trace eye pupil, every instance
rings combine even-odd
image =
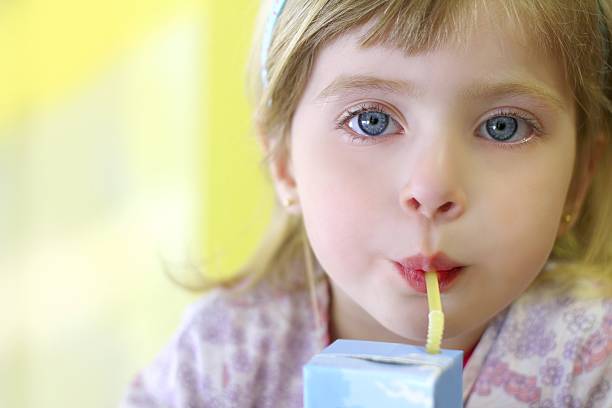
[[[371,111],[369,112],[361,113],[358,117],[358,124],[360,129],[367,134],[371,136],[376,136],[382,134],[388,126],[389,120],[388,115],[380,112]]]
[[[493,118],[489,119],[486,123],[486,128],[487,132],[490,136],[496,140],[501,141],[505,141],[509,139],[514,136],[518,127],[518,123],[516,119],[512,117],[506,116],[500,116]]]

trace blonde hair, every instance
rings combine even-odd
[[[606,143],[599,152],[600,156],[591,186],[580,213],[575,216],[575,226],[556,241],[550,259],[560,266],[554,273],[541,278],[566,282],[579,276],[612,278],[611,246],[612,204],[610,177],[612,169],[611,112],[610,59],[604,61],[606,37],[610,38],[609,30],[612,8],[609,1],[581,0],[567,0],[565,4],[543,0],[490,1],[486,0],[334,0],[288,0],[274,30],[267,60],[268,83],[265,88],[261,82],[260,46],[262,29],[270,8],[270,1],[262,6],[249,69],[249,90],[254,109],[254,124],[268,152],[263,165],[287,156],[290,150],[290,123],[308,79],[317,51],[333,39],[350,30],[371,21],[375,23],[361,41],[364,47],[380,44],[391,45],[410,52],[432,49],[450,43],[459,47],[466,35],[470,34],[482,9],[497,7],[541,50],[558,59],[564,69],[575,98],[577,113],[577,155],[569,197],[574,191],[576,182],[587,168],[588,156],[597,135],[602,135]],[[248,278],[247,288],[268,277],[280,281],[291,270],[301,265],[305,269],[311,253],[301,217],[290,215],[277,204],[269,228],[251,259],[236,275],[237,279]],[[312,288],[312,270],[306,271]]]

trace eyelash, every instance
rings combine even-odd
[[[370,112],[375,112],[384,114],[389,116],[390,120],[397,122],[393,117],[393,115],[382,105],[378,103],[366,103],[353,108],[348,109],[341,115],[336,124],[336,128],[345,131],[350,138],[351,138],[350,143],[357,144],[374,144],[394,135],[372,136],[369,137],[357,134],[351,130],[347,130],[348,124],[353,118],[363,113]],[[376,141],[372,140],[375,138],[377,139]]]
[[[371,112],[381,113],[389,116],[390,120],[397,122],[392,115],[382,104],[376,103],[362,104],[354,108],[348,109],[341,115],[336,124],[336,128],[345,131],[351,139],[350,142],[356,144],[374,144],[397,134],[393,134],[378,136],[364,136],[357,134],[351,130],[347,130],[348,124],[350,120],[362,113]],[[506,108],[500,108],[494,113],[488,116],[485,121],[498,116],[505,116],[519,119],[524,121],[531,130],[532,135],[522,142],[508,143],[490,142],[503,149],[520,149],[532,144],[540,141],[540,137],[544,136],[544,132],[539,122],[530,116],[522,112]]]

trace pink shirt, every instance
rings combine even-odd
[[[308,291],[304,289],[291,294],[275,290],[265,283],[245,295],[233,300],[221,288],[210,292],[189,308],[180,327],[170,342],[153,363],[135,378],[128,390],[121,407],[246,407],[302,407],[302,366],[328,343],[327,324],[318,330],[315,325]],[[612,299],[580,300],[553,287],[540,285],[532,287],[490,323],[464,369],[464,404],[465,408],[516,407],[542,408],[563,407],[612,407]],[[328,281],[323,278],[316,288],[316,294],[321,310],[328,311],[329,305]]]

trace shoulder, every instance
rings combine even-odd
[[[247,292],[239,293],[221,289],[211,291],[188,308],[181,324],[171,341],[150,366],[139,374],[130,388],[124,407],[156,406],[185,406],[188,402],[197,406],[265,406],[265,402],[255,401],[273,401],[275,396],[293,398],[296,390],[292,383],[292,377],[301,372],[301,366],[319,347],[315,334],[314,325],[309,305],[309,295],[304,291],[283,291],[266,284],[262,284]],[[147,405],[126,402],[146,399],[154,400],[155,404]]]
[[[497,338],[483,366],[476,393],[492,393],[494,389],[517,402],[538,402],[543,406],[580,406],[603,407],[612,405],[612,391],[609,383],[612,378],[612,300],[603,296],[578,296],[575,285],[560,286],[548,283],[534,285],[511,305],[503,322],[499,327]]]

